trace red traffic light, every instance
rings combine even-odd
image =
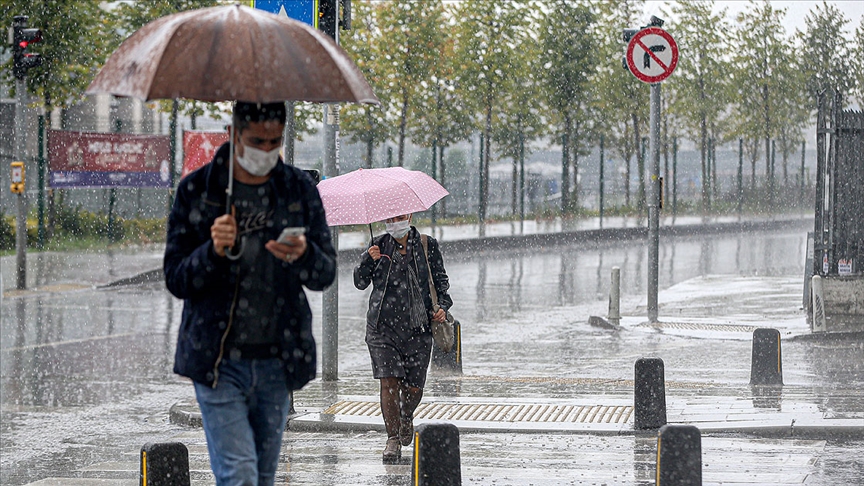
[[[37,28],[26,28],[27,16],[15,16],[13,26],[13,74],[16,79],[22,79],[26,76],[29,69],[42,65],[42,58],[40,54],[33,54],[25,52],[30,44],[42,42],[43,39],[41,30]]]

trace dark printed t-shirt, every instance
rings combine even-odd
[[[227,343],[228,356],[232,358],[261,358],[270,357],[278,353],[279,336],[274,314],[274,307],[276,296],[272,284],[276,267],[276,262],[264,245],[269,239],[270,229],[273,225],[273,207],[275,203],[270,185],[266,183],[259,185],[246,185],[235,180],[233,197],[239,236],[243,250],[239,260],[240,270],[239,293]]]

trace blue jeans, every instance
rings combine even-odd
[[[280,359],[259,360],[224,360],[219,367],[219,379],[215,388],[195,382],[196,397],[201,411],[211,465],[218,486],[266,486],[274,483],[283,433],[290,405],[289,392],[286,384],[284,367]]]

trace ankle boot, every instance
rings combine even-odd
[[[392,464],[397,462],[401,457],[401,446],[399,437],[389,437],[387,440],[385,449],[383,453],[383,463],[388,464]]]

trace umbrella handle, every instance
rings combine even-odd
[[[368,226],[369,226],[370,235],[371,239],[370,244],[371,245],[373,241],[374,243],[374,235],[372,231],[372,226],[370,222]]]
[[[232,261],[238,260],[242,255],[245,248],[246,237],[244,236],[239,239],[239,244],[234,247],[228,248],[227,246],[225,249],[225,254],[228,259]],[[237,247],[237,252],[232,254],[232,250]]]
[[[231,208],[233,192],[233,171],[234,145],[233,141],[234,137],[234,130],[233,117],[232,122],[229,126],[229,151],[228,164],[229,178],[226,190],[226,214],[231,214]],[[233,109],[233,102],[232,107]]]

